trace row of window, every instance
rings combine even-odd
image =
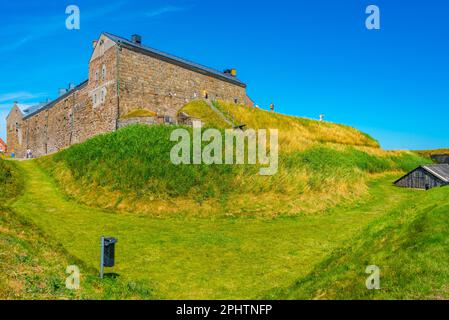
[[[106,78],[106,66],[107,65],[103,64],[101,72],[101,77],[103,82]],[[99,79],[99,73],[98,69],[95,73],[95,81],[98,81]]]
[[[107,91],[105,87],[104,86],[101,90],[94,92],[92,96],[93,101],[93,106],[95,107],[99,104],[101,104],[105,102],[106,98]]]

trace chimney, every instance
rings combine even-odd
[[[95,49],[98,42],[98,40],[93,40],[92,45],[93,45],[93,49]]]
[[[132,42],[138,45],[141,45],[142,43],[142,37],[140,35],[136,34],[135,34],[133,35],[132,36]]]
[[[223,71],[225,72],[224,73],[233,77],[236,77],[237,73],[236,69],[227,69]]]

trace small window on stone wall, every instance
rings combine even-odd
[[[104,81],[106,77],[106,67],[104,64],[102,67],[102,80]]]
[[[95,81],[98,81],[98,75],[99,77],[98,69],[95,73]]]
[[[93,96],[93,102],[94,108],[96,106],[97,102],[97,95],[96,92]]]
[[[100,102],[103,103],[105,102],[106,94],[106,89],[104,88],[102,88],[100,94]]]

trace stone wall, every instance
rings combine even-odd
[[[230,102],[246,103],[246,89],[237,85],[206,75],[198,73],[180,66],[169,63],[147,55],[123,48],[120,55],[120,67],[119,71],[120,87],[120,115],[122,116],[136,109],[146,109],[154,112],[160,115],[167,115],[174,118],[182,107],[190,101],[202,98],[206,91],[210,99],[219,99]]]
[[[118,128],[122,128],[130,125],[137,124],[152,125],[156,124],[156,119],[153,117],[139,117],[137,118],[132,118],[119,120]]]
[[[23,115],[17,105],[14,105],[13,109],[12,109],[7,118],[6,125],[7,132],[7,136],[8,154],[13,152],[17,154],[21,152],[23,148],[22,146],[23,140],[23,128],[22,119]]]
[[[80,143],[98,134],[112,131],[132,121],[119,122],[121,117],[136,109],[146,109],[154,112],[160,117],[143,121],[148,124],[164,122],[158,120],[168,116],[175,120],[180,109],[191,100],[201,99],[207,91],[209,99],[220,99],[231,102],[245,103],[247,97],[245,88],[229,82],[220,80],[214,77],[195,72],[189,69],[163,61],[153,57],[114,45],[102,35],[102,41],[97,46],[89,64],[89,80],[48,105],[37,113],[24,118],[18,107],[13,108],[7,120],[8,147],[10,151],[14,151],[19,158],[25,157],[27,148],[37,157],[56,152],[75,143]]]
[[[90,63],[89,68],[89,79],[87,83],[80,86],[73,91],[58,99],[47,108],[34,115],[27,117],[22,121],[23,143],[17,153],[18,157],[25,157],[27,148],[33,151],[33,156],[37,157],[56,152],[75,143],[80,143],[98,134],[116,130],[118,112],[117,103],[116,60],[115,48],[111,48],[100,57]],[[103,77],[103,67],[106,70]]]

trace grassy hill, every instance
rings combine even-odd
[[[0,182],[12,186],[7,205],[8,214],[2,216],[0,227],[8,231],[8,238],[0,238],[1,250],[11,252],[2,268],[27,271],[16,276],[9,273],[0,284],[0,292],[14,292],[6,298],[30,297],[85,298],[209,299],[310,298],[447,298],[445,270],[447,233],[447,187],[427,192],[396,188],[391,183],[401,174],[431,160],[410,152],[389,152],[382,150],[374,139],[350,127],[291,117],[221,102],[214,105],[233,123],[247,124],[249,128],[278,128],[280,136],[279,173],[273,176],[258,176],[258,166],[202,165],[172,165],[169,155],[174,142],[170,142],[171,126],[130,126],[115,132],[99,136],[50,156],[35,160],[20,162],[0,162]],[[118,236],[117,265],[112,270],[116,276],[100,282],[96,277],[98,266],[98,240],[101,235]],[[204,102],[197,101],[185,106],[184,112],[201,119],[209,126],[225,129],[228,124]],[[84,278],[81,292],[67,292],[62,286],[65,267],[69,263],[80,265]],[[368,264],[381,267],[381,291],[367,291],[364,285]],[[23,240],[21,230],[27,235]],[[31,277],[37,271],[37,279]]]
[[[420,164],[430,162],[413,153],[405,152],[386,152],[379,148],[377,141],[355,129],[350,127],[277,114],[247,107],[219,102],[214,106],[235,123],[244,123],[250,128],[274,128],[279,130],[280,157],[278,174],[271,177],[263,177],[257,174],[258,168],[253,166],[205,165],[188,165],[176,166],[171,163],[169,155],[174,143],[169,138],[174,127],[158,126],[151,127],[141,126],[129,127],[110,134],[98,136],[82,144],[74,146],[55,155],[38,160],[40,165],[55,177],[65,192],[85,204],[115,210],[137,212],[160,216],[179,214],[195,216],[256,216],[273,217],[281,215],[314,214],[343,203],[347,204],[367,195],[367,181],[375,174],[393,171],[407,171]],[[204,121],[207,126],[224,129],[229,125],[202,100],[190,103],[181,111]]]
[[[348,126],[284,115],[255,108],[249,108],[242,105],[231,104],[222,101],[214,102],[217,108],[234,123],[237,125],[245,124],[248,128],[257,129],[278,129],[280,142],[282,149],[286,152],[297,150],[304,150],[314,143],[331,143],[355,146],[369,147],[378,149],[379,145],[378,141],[354,128]],[[186,105],[180,112],[184,112],[193,117],[201,119],[211,126],[225,128],[230,127],[202,100],[192,102]]]
[[[98,136],[82,144],[74,146],[55,155],[38,160],[40,165],[55,177],[64,191],[83,203],[108,209],[146,213],[161,216],[180,214],[194,216],[258,216],[273,217],[281,215],[314,214],[342,203],[349,203],[367,194],[367,183],[372,175],[393,171],[407,171],[422,163],[430,162],[410,153],[389,153],[378,150],[374,153],[354,146],[318,143],[310,144],[308,149],[284,151],[282,143],[279,164],[279,173],[270,177],[259,176],[257,167],[246,165],[241,166],[227,165],[173,165],[170,160],[170,151],[175,143],[169,141],[173,127],[161,126],[131,126],[110,134]]]
[[[96,277],[96,269],[86,264],[66,251],[63,246],[28,219],[11,209],[10,204],[22,196],[25,183],[23,173],[14,162],[4,160],[0,157],[0,294],[0,299],[94,299],[149,298],[153,294],[147,289],[142,289],[138,283],[132,282],[131,283],[111,278],[101,281]],[[80,290],[74,291],[65,289],[65,280],[68,275],[65,271],[68,265],[78,265],[82,271],[81,277],[82,285]]]
[[[386,215],[370,223],[360,234],[330,256],[316,267],[310,274],[296,281],[293,285],[281,290],[275,290],[268,296],[278,299],[415,299],[442,299],[447,300],[449,296],[449,270],[447,266],[449,255],[447,248],[449,244],[449,190],[445,188],[439,188],[426,192],[419,192],[413,199],[413,203],[405,203],[391,211]],[[370,291],[366,289],[365,282],[367,275],[364,269],[369,265],[377,265],[381,271],[381,290]]]

